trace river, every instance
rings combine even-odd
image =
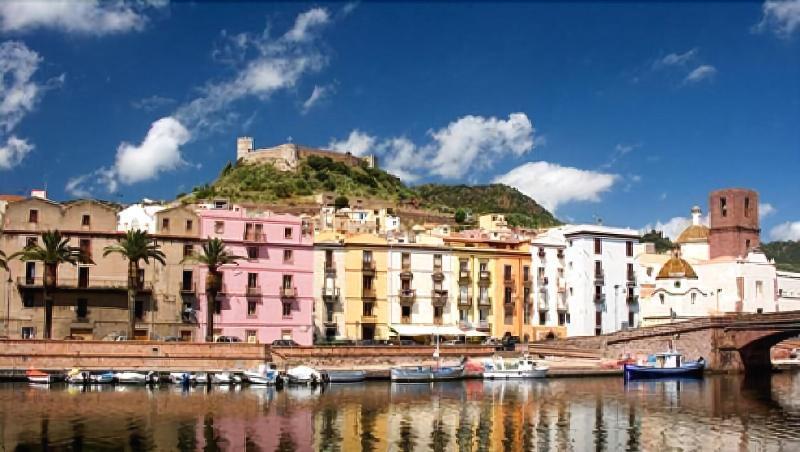
[[[377,382],[349,385],[332,385],[324,391],[290,387],[279,392],[271,388],[193,388],[187,392],[167,385],[156,388],[109,386],[83,389],[60,384],[45,388],[19,383],[0,384],[0,437],[4,450],[154,450],[265,451],[322,450],[326,451],[391,450],[707,450],[800,450],[800,373],[784,373],[753,379],[737,376],[711,376],[699,381],[668,381],[624,384],[621,378],[582,378],[516,382],[486,382],[477,380],[429,385]]]

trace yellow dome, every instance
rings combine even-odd
[[[676,241],[677,244],[691,243],[702,242],[707,242],[709,235],[709,228],[703,225],[693,224],[686,228],[678,237]]]
[[[681,278],[697,279],[697,275],[691,265],[687,261],[683,259],[676,253],[662,267],[657,275],[656,279]]]

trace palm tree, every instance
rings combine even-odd
[[[50,339],[52,334],[52,323],[53,301],[47,294],[54,292],[57,284],[57,273],[59,265],[66,263],[74,265],[91,262],[90,258],[78,247],[69,246],[69,238],[64,236],[57,230],[41,232],[43,247],[36,243],[28,246],[20,252],[12,254],[9,258],[18,258],[23,261],[40,261],[44,264],[43,291],[43,297],[45,306],[44,339]]]
[[[165,254],[161,251],[159,246],[153,238],[149,236],[147,232],[143,230],[130,230],[120,239],[118,244],[105,246],[103,256],[107,256],[111,254],[119,254],[124,258],[128,260],[128,302],[129,320],[127,336],[129,340],[134,337],[134,333],[136,320],[135,309],[135,302],[137,293],[140,288],[139,274],[140,262],[150,263],[150,258],[165,265]]]
[[[222,275],[220,271],[221,266],[229,264],[236,264],[237,259],[243,259],[243,257],[234,255],[227,250],[223,241],[218,238],[208,238],[206,242],[202,246],[203,250],[202,254],[190,256],[189,259],[195,260],[209,268],[205,283],[206,295],[206,313],[207,317],[206,342],[213,342],[213,316],[215,312],[216,297],[222,288]]]
[[[0,269],[2,269],[8,271],[7,258],[6,254],[1,250],[0,251]]]

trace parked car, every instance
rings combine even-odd
[[[238,337],[234,336],[233,336],[218,336],[216,340],[216,342],[229,343],[238,343],[243,341]]]
[[[278,339],[280,340],[275,340],[272,342],[272,346],[290,347],[299,346],[299,344],[293,340],[287,339]]]
[[[452,346],[463,345],[465,344],[464,341],[456,339],[454,340],[449,340],[441,342],[441,345],[448,346]]]
[[[117,336],[113,338],[113,341],[128,341],[128,337],[126,336],[120,335],[122,336]]]
[[[65,340],[84,340],[84,337],[82,336],[73,335],[69,335],[62,338]]]

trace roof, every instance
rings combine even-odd
[[[694,224],[687,227],[678,237],[676,241],[677,244],[692,243],[701,243],[708,242],[709,232],[709,228],[703,225]]]
[[[26,197],[24,196],[16,195],[4,194],[0,194],[0,201],[13,202],[20,201],[26,199]]]
[[[622,237],[639,239],[641,235],[638,231],[627,228],[620,228],[597,225],[569,225],[561,227],[565,236],[582,235],[620,236]]]
[[[683,259],[676,253],[662,267],[657,275],[656,279],[667,279],[671,278],[690,279],[697,279],[697,274],[689,263]]]

